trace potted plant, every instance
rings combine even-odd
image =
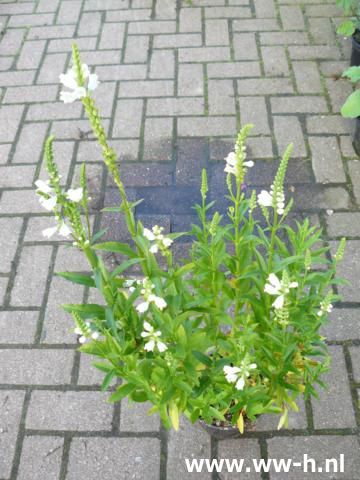
[[[343,9],[345,16],[349,17],[342,23],[341,23],[337,29],[337,33],[346,37],[352,37],[352,51],[351,55],[350,66],[360,66],[360,5],[358,0],[337,0],[336,5]]]
[[[103,232],[92,235],[90,228],[85,163],[82,169],[80,185],[67,191],[61,189],[52,147],[53,137],[48,138],[45,155],[49,181],[37,181],[37,192],[43,206],[55,214],[56,224],[43,232],[48,237],[56,231],[73,240],[73,245],[85,254],[93,273],[89,275],[65,272],[58,274],[75,283],[84,284],[101,292],[105,304],[68,304],[63,307],[73,315],[81,351],[99,358],[93,365],[104,373],[103,390],[107,390],[112,380],[118,377],[122,382],[108,398],[113,403],[126,397],[135,402],[152,402],[149,414],[159,413],[164,426],[179,429],[180,414],[185,414],[193,422],[200,420],[210,432],[219,435],[244,431],[244,426],[261,414],[280,414],[279,427],[286,426],[289,409],[298,410],[296,399],[299,395],[316,396],[315,383],[323,385],[320,375],[328,369],[329,362],[325,340],[318,332],[338,296],[332,290],[336,266],[344,253],[345,239],[341,241],[333,262],[326,259],[328,248],[323,246],[319,230],[307,220],[292,227],[287,224],[287,216],[294,202],[285,200],[283,184],[292,146],[288,147],[281,161],[271,189],[245,195],[244,182],[246,172],[254,163],[246,159],[246,138],[251,126],[245,126],[238,135],[234,151],[226,157],[224,179],[227,185],[229,205],[225,215],[212,211],[215,202],[207,203],[208,187],[206,171],[201,172],[201,205],[195,205],[201,224],[192,226],[191,233],[193,240],[189,258],[178,265],[173,262],[172,243],[180,234],[165,235],[161,227],[146,228],[134,218],[135,203],[129,202],[115,163],[116,155],[107,142],[98,112],[89,93],[99,81],[80,60],[78,49],[73,46],[73,67],[60,81],[69,89],[60,94],[65,103],[81,99],[102,150],[104,160],[120,192],[122,205],[110,210],[125,217],[133,243],[126,244],[115,241],[98,243]],[[108,271],[99,254],[102,250],[120,253],[127,258],[113,271]],[[135,263],[142,268],[142,276],[138,279],[128,273]],[[265,225],[261,226],[253,214],[260,209]],[[158,257],[165,259],[166,267],[159,266]],[[325,264],[327,269],[315,269]]]

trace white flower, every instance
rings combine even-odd
[[[144,345],[144,349],[147,351],[153,351],[155,346],[155,342],[153,339],[151,340]]]
[[[59,76],[60,82],[67,88],[72,89],[70,90],[75,90],[78,86],[76,75],[74,68],[72,68],[65,74],[61,73]]]
[[[76,100],[85,97],[87,93],[85,86],[78,85],[77,77],[76,72],[74,66],[65,74],[59,74],[60,82],[67,88],[71,91],[62,91],[60,94],[60,99],[65,103],[71,103]],[[99,84],[98,77],[96,74],[90,74],[89,68],[86,64],[82,64],[81,67],[84,79],[86,85],[87,80],[87,90],[95,90]]]
[[[37,185],[37,190],[41,192],[46,194],[50,194],[53,190],[49,185],[48,182],[46,182],[42,180],[37,180],[35,183],[36,187]]]
[[[223,371],[224,369],[226,379],[229,383],[233,383],[237,381],[238,375],[241,371],[242,370],[238,367],[224,366]]]
[[[145,301],[141,303],[136,307],[136,309],[139,313],[143,313],[147,311],[149,307],[149,302]]]
[[[162,298],[152,294],[150,294],[148,298],[149,302],[154,302],[157,307],[161,310],[163,310],[167,305],[166,301]]]
[[[147,351],[153,351],[156,345],[157,349],[158,347],[159,352],[163,352],[168,349],[167,348],[166,344],[160,341],[158,337],[162,336],[160,331],[154,331],[154,329],[150,323],[146,321],[143,323],[144,331],[140,335],[144,338],[150,337],[149,341],[144,345],[144,349]]]
[[[235,386],[236,389],[239,390],[243,390],[243,389],[245,385],[245,380],[242,376],[237,382]]]
[[[77,202],[77,203],[81,201],[83,197],[83,191],[82,187],[80,187],[76,189],[69,189],[66,194],[67,198],[72,201]]]
[[[160,353],[161,353],[168,349],[167,348],[166,344],[162,343],[164,342],[158,341],[157,343],[157,347]]]
[[[153,232],[150,230],[146,228],[144,228],[143,234],[148,240],[153,241],[155,240],[155,236]]]
[[[79,343],[83,343],[82,344],[86,342],[86,337],[85,336],[81,336],[79,339]]]
[[[77,326],[74,330],[74,333],[80,335],[82,335],[82,330],[78,327]]]
[[[237,156],[235,152],[230,152],[225,159],[226,163],[224,170],[227,173],[234,174],[232,175],[238,176],[241,172],[240,173],[240,168],[246,167],[250,168],[254,166],[254,162],[252,161],[243,161],[241,164],[241,159]],[[244,153],[241,155],[244,160],[245,158],[245,153],[246,149],[244,147],[242,151]]]
[[[61,91],[60,94],[60,100],[64,102],[65,104],[69,103],[73,103],[73,102],[86,96],[86,91],[84,87],[78,87],[74,90],[70,91]]]
[[[97,340],[99,337],[99,333],[95,331],[95,332],[92,333],[91,336],[94,340]]]
[[[42,231],[42,235],[46,238],[50,238],[57,232],[58,228],[58,226],[54,226],[56,227],[50,227]]]
[[[127,279],[126,281],[125,279],[124,286],[124,287],[128,288],[133,286],[133,285],[136,281],[133,279]]]
[[[246,167],[250,168],[254,166],[254,162],[252,161],[245,161],[247,162],[243,162],[243,165]]]
[[[261,206],[265,207],[269,207],[272,206],[272,196],[268,191],[264,190],[262,190],[258,196],[258,202]]]
[[[95,74],[90,74],[89,76],[88,85],[88,89],[92,91],[96,89],[98,86],[100,82],[99,83],[98,76]]]
[[[39,199],[40,204],[47,210],[50,211],[52,211],[55,207],[57,203],[57,199],[55,196],[51,196],[48,198],[46,198],[42,196],[40,196]]]
[[[173,242],[173,240],[167,237],[163,239],[163,245],[167,248],[171,246]]]
[[[60,235],[64,237],[66,237],[70,236],[71,232],[71,229],[63,222],[58,229]]]
[[[158,252],[158,248],[157,244],[155,244],[151,246],[149,250],[151,253],[156,254]]]
[[[264,288],[264,292],[270,295],[278,295],[272,305],[276,309],[281,309],[284,305],[285,298],[285,294],[289,292],[291,288],[295,288],[299,286],[297,282],[292,282],[287,285],[283,284],[274,273],[271,273],[268,278],[268,283],[265,284]]]

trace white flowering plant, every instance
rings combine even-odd
[[[195,205],[199,220],[189,233],[193,239],[188,258],[176,263],[173,257],[174,240],[181,234],[165,234],[162,227],[145,228],[133,215],[137,202],[129,202],[116,165],[116,154],[109,145],[90,91],[99,81],[80,60],[78,49],[73,47],[73,69],[60,79],[73,95],[60,95],[65,102],[82,100],[94,133],[102,149],[104,161],[120,192],[121,206],[110,209],[117,215],[124,215],[132,241],[128,244],[115,241],[99,243],[104,231],[92,235],[89,216],[86,166],[82,166],[80,185],[66,191],[62,189],[57,168],[53,158],[52,137],[47,140],[45,154],[49,180],[35,183],[41,204],[55,215],[56,225],[42,232],[47,238],[56,233],[71,238],[74,246],[85,254],[92,271],[90,275],[68,272],[58,273],[72,282],[100,290],[104,304],[68,304],[63,307],[73,315],[81,351],[99,358],[94,366],[104,373],[103,390],[107,390],[114,379],[120,379],[109,398],[114,403],[126,397],[135,402],[152,402],[149,414],[159,413],[165,426],[178,428],[181,412],[194,422],[200,418],[210,425],[229,421],[243,432],[245,419],[255,420],[256,416],[265,413],[280,414],[279,428],[287,423],[289,408],[298,411],[297,399],[301,394],[317,396],[316,383],[323,385],[320,375],[329,368],[325,338],[318,332],[338,297],[334,290],[336,265],[343,255],[346,242],[342,240],[333,261],[327,258],[328,249],[321,240],[321,231],[306,220],[291,227],[286,220],[294,202],[285,200],[284,178],[292,147],[288,147],[281,161],[271,189],[248,195],[244,185],[246,171],[255,164],[246,158],[246,139],[252,126],[245,126],[238,135],[234,151],[226,157],[224,179],[227,185],[229,206],[223,215],[214,210],[214,202],[207,203],[208,187],[206,171],[201,174],[201,205]],[[122,254],[126,259],[112,271],[107,268],[100,253],[105,251]],[[143,271],[139,278],[129,273],[135,265]],[[256,220],[256,211],[261,214],[263,221]]]

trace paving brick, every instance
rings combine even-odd
[[[18,240],[22,225],[21,219],[17,218],[0,218],[0,230],[3,232],[7,232],[6,237],[4,234],[0,240],[0,251],[2,252],[0,262],[0,271],[3,273],[10,272],[15,253],[17,248]]]
[[[330,210],[339,209],[348,209],[350,205],[350,199],[347,190],[341,187],[326,187],[317,183],[316,185],[311,185],[297,186],[294,195],[294,207],[301,210],[316,210],[321,209],[325,210],[332,209]]]
[[[173,21],[147,21],[143,22],[130,22],[129,27],[128,34],[153,34],[162,33],[160,34],[169,33],[175,33],[176,29],[176,23]]]
[[[339,293],[342,297],[342,301],[358,302],[359,298],[358,294],[360,286],[360,277],[359,273],[360,265],[360,249],[359,251],[360,244],[360,240],[348,240],[346,246],[344,256],[340,263],[337,266],[337,275],[348,280],[351,284],[344,286],[338,286]],[[335,254],[338,246],[338,242],[330,242],[332,255]]]
[[[175,19],[176,17],[176,5],[171,2],[166,1],[168,0],[157,0],[155,12],[156,18],[161,19]]]
[[[358,383],[360,383],[360,348],[358,347],[350,347],[349,349],[351,357],[353,371],[354,381]]]
[[[239,100],[240,113],[241,125],[249,124],[253,124],[255,129],[252,129],[250,135],[265,134],[269,134],[270,130],[268,122],[268,117],[265,100],[263,97],[241,97]]]
[[[344,355],[341,346],[328,347],[332,357],[331,371],[323,376],[323,380],[329,387],[328,391],[321,390],[319,393],[319,399],[312,402],[313,408],[314,422],[315,428],[342,428],[355,426],[355,421],[349,385],[346,371]]]
[[[4,191],[1,198],[0,205],[0,213],[13,214],[40,213],[44,213],[44,209],[40,204],[34,190],[14,190],[12,191]]]
[[[86,11],[90,11],[95,10],[93,11],[104,10],[112,10],[123,9],[128,8],[128,1],[126,0],[86,0],[84,7],[85,12]]]
[[[335,137],[309,137],[310,149],[312,153],[312,163],[316,180],[317,182],[326,183],[336,183],[345,182],[346,180],[343,164],[342,163],[340,150],[337,141]]]
[[[329,316],[329,321],[325,325],[321,327],[321,334],[325,336],[328,340],[343,341],[353,339],[360,339],[360,313],[358,309],[343,308],[339,309],[335,308]]]
[[[357,203],[360,204],[360,162],[357,160],[352,160],[354,161],[349,161],[348,164],[349,172],[352,183],[353,190]]]
[[[4,390],[0,392],[0,403],[2,407],[0,411],[0,423],[1,427],[0,444],[1,457],[0,468],[0,475],[5,478],[10,478],[13,458],[15,451],[17,435],[21,416],[24,397],[24,392],[18,391],[8,391]]]
[[[342,72],[347,68],[348,68],[348,62],[344,61],[333,61],[329,60],[331,61],[323,61],[319,62],[319,66],[320,70],[324,76],[330,77],[337,76],[341,76]]]
[[[275,31],[279,30],[279,25],[275,18],[273,19],[251,18],[253,19],[247,19],[233,20],[233,29],[236,33],[238,31],[243,32],[247,31],[251,32],[262,31]]]
[[[177,116],[196,115],[200,115],[204,113],[204,102],[203,98],[195,97],[181,98],[177,98],[169,97],[167,98],[148,99],[146,112],[147,116]]]
[[[202,41],[200,33],[182,33],[176,34],[156,35],[154,38],[154,48],[170,48],[191,47],[202,46]],[[199,52],[196,54],[199,55]]]
[[[248,150],[250,158],[273,158],[273,151],[272,142],[270,137],[262,137],[255,138],[249,138],[247,141]]]
[[[193,425],[187,420],[181,417],[179,432],[171,431],[169,433],[168,448],[167,477],[175,480],[179,480],[184,478],[189,477],[184,458],[210,458],[210,436],[197,425]],[[204,468],[201,473],[196,473],[196,478],[209,480],[211,479],[211,473],[207,472]]]
[[[118,49],[122,48],[124,38],[125,28],[125,24],[119,23],[120,24],[113,23],[109,23],[103,25],[99,47],[101,49],[111,49],[118,48]]]
[[[48,274],[50,263],[52,248],[48,246],[30,246],[22,248],[19,264],[12,291],[11,302],[12,306],[40,306],[42,302]],[[36,282],[33,281],[34,275],[36,275]]]
[[[2,128],[0,132],[0,142],[12,142],[14,139],[19,126],[20,121],[23,111],[24,107],[19,105],[20,106],[6,106],[2,105],[0,112],[0,125],[2,125]]]
[[[273,0],[254,0],[255,11],[257,19],[258,18],[272,18],[276,17],[275,5]]]
[[[146,119],[145,123],[144,138],[144,160],[155,161],[171,160],[172,156],[172,146],[173,124],[166,118],[153,118],[149,119]]]
[[[125,164],[121,166],[121,177],[127,187],[146,187],[163,186],[172,184],[172,166],[167,164],[147,163],[139,163]],[[109,177],[109,185],[115,187],[113,180]]]
[[[78,380],[78,385],[94,386],[94,385],[101,386],[103,382],[105,376],[104,372],[102,372],[98,369],[93,366],[93,362],[96,361],[95,357],[85,354],[81,354],[80,359],[79,375]],[[116,382],[112,382],[113,385]]]
[[[300,6],[280,6],[280,14],[284,30],[304,30],[305,28],[304,20],[302,12]]]
[[[323,435],[316,435],[311,437],[291,437],[275,438],[267,440],[269,458],[279,459],[292,459],[292,462],[299,462],[303,465],[305,457],[309,460],[308,467],[308,473],[305,475],[312,476],[316,475],[316,479],[323,480],[330,478],[329,475],[333,476],[332,463],[329,464],[330,470],[326,473],[326,460],[333,458],[337,460],[339,468],[339,454],[345,454],[345,472],[335,476],[340,479],[352,478],[359,467],[359,448],[357,440],[355,436]],[[303,468],[291,468],[286,475],[288,480],[300,480],[304,478],[304,473]],[[283,473],[275,472],[273,466],[271,469],[271,479],[280,480],[284,478]],[[309,459],[314,459],[316,463],[315,467],[321,467],[323,471],[314,473]]]
[[[284,47],[280,46],[264,46],[261,48],[264,65],[264,70],[266,75],[273,76],[289,76],[289,66]]]
[[[62,102],[51,102],[47,103],[43,103],[30,105],[27,113],[26,120],[31,121],[49,120],[81,118],[82,106],[80,102],[75,102],[71,104],[65,104]],[[28,130],[30,135],[34,135],[37,131],[42,133],[46,131],[48,125],[44,123],[34,123],[32,124],[25,124],[21,133],[22,136],[24,130]],[[22,137],[19,142],[21,144]]]
[[[81,0],[67,0],[61,2],[59,11],[58,12],[56,22],[58,24],[76,24],[78,21],[81,9],[81,4],[82,4]]]
[[[87,13],[83,12],[79,23],[78,30],[78,36],[90,36],[95,35],[97,36],[100,30],[101,24],[101,14],[96,12]]]
[[[3,87],[9,86],[24,85],[32,85],[35,75],[35,70],[33,71],[20,71],[0,72],[0,85]]]
[[[229,47],[200,47],[198,48],[195,47],[191,48],[179,48],[179,62],[196,62],[219,61],[225,61],[230,60],[230,51]]]
[[[251,17],[251,9],[247,6],[235,6],[227,7],[216,6],[212,7],[205,7],[205,15],[206,19],[215,18],[246,18]]]
[[[175,63],[174,52],[167,50],[154,50],[151,57],[150,70],[149,77],[155,79],[164,78],[174,78],[175,70]]]
[[[47,12],[54,12],[57,10],[60,0],[40,0],[37,7],[36,11],[40,13]]]
[[[50,385],[63,384],[70,381],[73,358],[74,353],[70,350],[30,349],[5,349],[0,351],[0,383],[4,384],[39,385]]]
[[[34,341],[38,316],[38,312],[34,311],[2,311],[0,314],[0,343],[14,344],[31,343]]]
[[[261,44],[270,45],[307,45],[308,41],[307,37],[306,37],[305,33],[299,32],[265,32],[260,34],[260,40]]]
[[[176,165],[175,177],[177,185],[193,185],[198,186],[200,181],[202,169],[205,168],[206,149],[206,145],[202,140],[196,139],[180,139],[178,142],[178,153]]]
[[[307,155],[302,131],[299,120],[295,117],[285,116],[287,117],[276,116],[278,117],[274,117],[274,125],[275,135],[277,142],[279,153],[282,155],[289,144],[292,143],[294,144],[293,156],[298,157],[306,157]]]
[[[257,47],[255,39],[255,35],[252,33],[235,33],[233,40],[234,44],[235,60],[254,60],[258,59]]]
[[[101,80],[101,81],[114,80],[138,80],[146,78],[146,65],[137,65],[116,65],[100,66],[96,67],[96,72]]]
[[[52,122],[51,134],[56,138],[60,140],[78,140],[83,137],[90,138],[94,138],[88,121],[89,120],[60,120]],[[107,134],[109,127],[109,122],[106,118],[102,123],[106,133]]]
[[[33,6],[28,4],[16,4],[8,2],[2,2],[1,13],[5,15],[10,14],[20,14],[31,13],[33,10]]]
[[[252,459],[260,461],[261,456],[259,442],[255,439],[245,439],[237,438],[235,439],[231,439],[220,441],[218,445],[218,454],[217,458],[221,461],[221,459],[229,459],[231,464],[232,459],[244,458],[244,471],[246,467],[252,468]],[[239,478],[239,474],[234,472],[227,471],[224,467],[221,476],[221,480],[231,480]],[[261,473],[247,473],[243,472],[241,476],[248,480],[261,480]]]
[[[1,40],[1,51],[2,55],[13,55],[17,54],[20,48],[25,33],[25,29],[10,29],[6,31]]]
[[[206,20],[205,37],[205,41],[206,45],[229,45],[229,37],[228,24],[227,20],[223,19],[215,19],[211,20]]]
[[[42,14],[33,14],[25,15],[27,14],[21,15],[11,16],[9,23],[9,27],[20,27],[25,26],[27,27],[43,25],[49,25],[53,23],[54,18],[54,14],[50,13],[44,13]]]
[[[194,96],[203,94],[204,84],[203,73],[203,69],[201,65],[193,64],[188,64],[184,65],[179,65],[178,76],[178,95],[183,96]]]
[[[46,55],[44,60],[36,83],[41,84],[48,84],[52,83],[59,84],[59,76],[64,70],[68,55],[65,53],[60,53],[56,54]]]
[[[27,41],[24,45],[19,56],[17,63],[17,69],[36,69],[39,67],[45,47],[45,40],[33,41]]]
[[[121,432],[135,432],[158,431],[160,426],[160,418],[158,414],[155,414],[148,416],[147,413],[152,406],[149,402],[141,403],[130,402],[125,398],[121,403],[120,428]]]
[[[336,60],[340,58],[340,51],[336,47],[332,46],[320,46],[316,45],[312,46],[302,45],[304,46],[296,45],[290,45],[288,49],[289,49],[290,58],[296,60],[316,60],[320,59],[323,60],[328,59],[332,59]]]
[[[113,138],[124,137],[139,137],[140,133],[142,117],[143,107],[143,100],[137,99],[124,99],[119,101],[118,101],[115,114],[114,126],[112,134]]]
[[[151,16],[151,8],[146,8],[139,10],[126,10],[106,11],[106,22],[134,21],[150,20]],[[134,0],[133,2],[133,8],[134,6]]]
[[[101,82],[99,86],[93,94],[92,96],[94,99],[96,106],[100,112],[101,118],[108,118],[112,116],[115,99],[116,86],[115,82]]]
[[[71,445],[67,478],[69,480],[78,480],[80,476],[84,476],[89,480],[95,480],[100,477],[105,479],[112,477],[114,471],[121,472],[127,476],[131,476],[135,480],[141,480],[146,477],[149,480],[158,480],[160,467],[159,463],[160,449],[160,444],[159,440],[152,438],[89,438],[87,439],[77,438],[73,440]]]
[[[168,81],[160,80],[154,80],[152,81],[141,81],[121,82],[119,90],[119,97],[157,97],[168,96],[172,95],[174,87],[174,82],[167,80]]]
[[[63,438],[59,437],[31,436],[25,438],[22,448],[21,459],[19,468],[19,472],[17,476],[18,480],[25,480],[29,478],[29,476],[38,480],[57,480],[60,474],[63,444]]]
[[[335,31],[331,19],[323,18],[308,18],[309,26],[309,32],[311,36],[316,44],[323,44],[330,45],[336,43],[336,38]]]
[[[180,9],[179,30],[181,33],[196,32],[202,32],[201,13],[201,8],[186,8],[186,9]]]
[[[328,94],[330,98],[331,105],[334,112],[338,112],[340,111],[348,96],[352,93],[353,89],[349,82],[344,79],[339,79],[339,82],[334,78],[325,79],[326,89]]]
[[[245,95],[259,95],[276,94],[293,93],[293,87],[289,79],[277,78],[263,78],[259,79],[242,79],[238,80],[238,92],[240,96]]]
[[[322,87],[320,75],[315,62],[307,62],[292,62],[294,72],[298,90],[301,93],[322,93]]]
[[[143,36],[138,35],[134,36],[128,36],[127,38],[125,52],[125,63],[142,63],[146,62],[148,56],[149,42],[149,36],[145,35]]]
[[[235,99],[233,81],[231,80],[210,80],[208,83],[208,95],[209,111],[210,115],[223,114],[235,114]]]
[[[67,52],[71,51],[73,41],[72,37],[68,39],[56,39],[50,40],[48,46],[47,50],[49,53],[54,52]],[[82,53],[84,50],[90,50],[95,49],[97,39],[94,37],[81,37],[76,39],[76,43],[79,49]]]
[[[0,147],[0,163],[3,164],[7,163],[7,161],[8,161],[11,148],[11,144],[1,144]]]
[[[257,77],[261,75],[259,62],[256,61],[252,62],[242,62],[220,63],[211,63],[207,65],[207,72],[209,78],[226,78],[253,77]]]
[[[295,114],[302,113],[323,113],[328,111],[327,104],[325,100],[322,96],[293,96],[291,97],[287,96],[282,97],[275,97],[270,99],[272,113],[291,113]]]
[[[230,116],[224,117],[214,117],[180,117],[178,120],[178,135],[181,136],[197,137],[195,136],[204,137],[234,135],[236,131],[236,126],[235,117]]]
[[[27,38],[31,40],[32,39],[50,39],[72,37],[75,31],[75,25],[53,25],[51,26],[32,27]]]
[[[339,115],[313,115],[306,118],[307,125],[307,129],[308,133],[313,134],[348,134],[350,130],[350,122]]]
[[[75,392],[69,391],[65,392],[49,391],[34,391],[31,396],[26,423],[26,428],[48,430],[83,430],[90,431],[103,430],[108,431],[111,429],[111,425],[113,406],[106,402],[103,393],[99,392],[81,391]],[[53,406],[49,410],[49,405]]]
[[[334,5],[314,5],[310,6],[306,6],[306,13],[308,16],[317,17],[331,17],[341,16],[342,14],[341,10]]]
[[[14,57],[0,57],[0,70],[2,71],[9,70],[11,67],[13,63],[14,59]]]
[[[44,101],[52,101],[56,99],[58,88],[56,84],[52,86],[33,86],[15,87],[11,87],[7,88],[4,98],[3,103],[31,103],[37,101],[39,102]]]

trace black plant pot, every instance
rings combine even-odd
[[[237,427],[229,426],[218,426],[210,425],[206,424],[203,420],[199,419],[199,423],[202,428],[214,438],[218,440],[222,440],[232,438],[236,438],[241,436],[241,435]]]
[[[356,37],[360,37],[360,31],[356,30],[354,34],[352,36],[352,50],[351,55],[350,66],[360,66],[360,44]]]
[[[357,117],[355,121],[355,129],[353,135],[353,142],[352,140],[353,147],[357,155],[360,156],[360,117]]]

